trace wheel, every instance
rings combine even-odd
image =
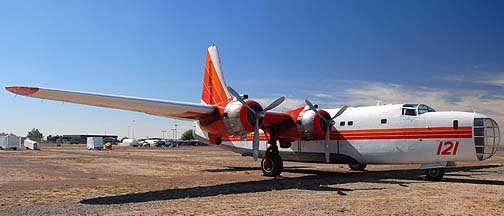
[[[353,164],[349,164],[349,168],[352,170],[357,171],[364,171],[367,166],[367,164],[351,163]]]
[[[265,158],[262,158],[261,163],[261,168],[264,176],[268,176],[273,177],[280,175],[283,170],[283,162],[280,156],[271,156],[267,158],[268,162],[269,163],[265,163],[267,162]]]
[[[440,181],[443,177],[445,172],[444,168],[434,168],[430,169],[426,169],[425,171],[426,177],[427,180],[434,181]]]

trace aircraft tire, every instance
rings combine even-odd
[[[432,181],[440,181],[443,177],[445,172],[444,168],[430,168],[432,169],[427,169],[425,170],[426,178],[427,180]]]
[[[353,164],[348,164],[349,168],[354,171],[364,171],[367,166],[367,164],[351,163]]]
[[[283,161],[280,156],[271,156],[268,158],[270,165],[269,167],[265,167],[265,158],[262,158],[261,163],[261,169],[263,173],[264,176],[274,177],[280,175],[283,170]]]

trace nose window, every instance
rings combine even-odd
[[[474,118],[474,128],[473,126],[474,133],[474,140],[477,156],[479,160],[483,160],[487,159],[497,152],[500,141],[500,130],[498,125],[493,119],[487,118]]]

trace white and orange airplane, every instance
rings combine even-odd
[[[134,111],[165,117],[193,121],[196,126],[193,132],[196,138],[211,144],[217,144],[224,148],[244,155],[262,158],[261,165],[263,174],[267,176],[279,176],[283,169],[283,160],[292,161],[317,163],[348,164],[352,170],[364,170],[367,164],[421,164],[421,169],[425,169],[427,180],[442,180],[447,162],[460,161],[482,161],[495,154],[500,142],[500,130],[496,121],[483,114],[467,112],[437,112],[432,108],[423,104],[401,104],[358,107],[345,107],[322,110],[305,99],[306,105],[286,112],[271,111],[283,102],[283,96],[264,108],[257,101],[249,100],[247,95],[240,95],[225,83],[216,46],[212,45],[207,49],[202,92],[201,104],[90,93],[32,87],[13,86],[5,88],[12,93],[37,98],[110,108]]]

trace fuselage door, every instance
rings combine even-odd
[[[404,141],[406,145],[403,150],[409,152],[416,152],[417,146],[423,141],[423,137],[418,137],[418,133],[412,128],[425,128],[427,125],[427,121],[418,111],[416,104],[413,105],[405,104],[402,109],[401,118],[401,128],[405,129],[402,133]]]

